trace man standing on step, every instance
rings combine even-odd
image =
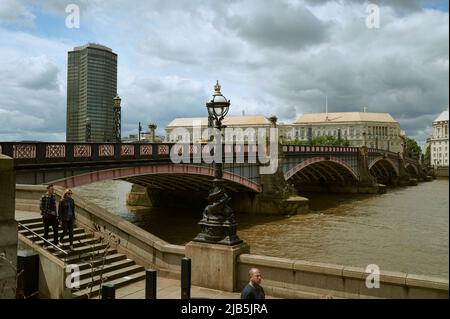
[[[48,234],[50,226],[51,226],[53,230],[54,244],[58,246],[58,223],[56,209],[56,197],[54,193],[54,188],[52,184],[47,186],[47,193],[41,196],[40,202],[40,206],[41,214],[43,218],[44,228],[44,238],[48,241]],[[44,247],[48,244],[44,241]]]

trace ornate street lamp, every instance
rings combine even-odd
[[[230,246],[243,242],[238,237],[236,233],[237,224],[235,220],[233,211],[228,205],[231,198],[226,193],[224,188],[223,171],[222,163],[217,163],[213,161],[215,176],[214,174],[213,184],[208,196],[208,204],[203,213],[203,217],[199,223],[201,227],[201,231],[193,240],[199,242],[228,245]],[[214,127],[219,130],[225,127],[222,123],[222,121],[229,111],[230,101],[225,98],[220,91],[221,87],[218,81],[215,86],[212,100],[206,103],[209,119],[213,120]],[[216,138],[215,152],[218,147],[222,147],[222,136],[221,132]]]
[[[114,103],[114,119],[113,136],[114,140],[117,144],[121,142],[121,99],[118,95],[113,99]]]

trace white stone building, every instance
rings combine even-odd
[[[332,136],[336,138],[340,136],[342,140],[348,140],[350,146],[360,147],[366,143],[367,147],[388,150],[394,152],[402,152],[403,148],[401,135],[400,124],[392,118],[391,114],[385,113],[357,112],[342,112],[338,113],[319,113],[303,114],[293,124],[280,125],[280,134],[286,140],[308,141],[310,134],[312,139],[317,136]]]
[[[430,146],[430,155],[431,165],[438,167],[449,167],[449,144],[448,146],[449,139],[448,135],[449,125],[449,113],[448,109],[443,112],[433,121],[432,128],[432,135],[429,140]]]
[[[235,141],[256,141],[257,129],[264,129],[266,132],[266,136],[269,136],[269,130],[272,124],[264,115],[255,115],[251,116],[226,116],[223,123],[228,128],[237,129],[234,130],[235,136],[225,136],[228,141],[231,137]],[[194,141],[193,131],[194,125],[200,125],[203,136],[207,136],[208,120],[205,116],[204,118],[176,118],[165,127],[165,142],[180,142],[178,141],[188,142],[192,141],[196,142],[200,142],[198,139]],[[205,142],[208,140],[204,138],[200,140]]]

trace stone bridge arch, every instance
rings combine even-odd
[[[303,161],[285,173],[285,181],[291,181],[295,184],[347,184],[353,182],[359,181],[359,175],[347,162],[335,157],[329,157],[317,156]]]
[[[405,168],[408,173],[412,176],[418,177],[420,174],[419,170],[417,166],[411,163],[406,163]]]
[[[385,184],[391,184],[393,179],[400,176],[400,171],[398,165],[391,159],[387,157],[383,156],[379,156],[373,160],[369,165],[369,170],[372,176],[374,176],[377,180],[377,182]]]
[[[157,164],[152,165],[101,170],[65,178],[53,181],[47,183],[61,186],[66,188],[70,188],[100,181],[113,180],[123,180],[143,186],[156,189],[178,191],[196,191],[201,190],[205,191],[209,190],[211,186],[211,182],[214,177],[214,169],[209,166],[178,164]],[[237,192],[250,192],[259,193],[263,190],[261,185],[248,179],[224,170],[223,178],[226,182],[226,187],[231,190]]]

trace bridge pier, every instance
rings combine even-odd
[[[376,179],[371,175],[369,167],[369,161],[368,150],[366,146],[364,146],[359,149],[358,158],[358,163],[359,179],[358,184],[354,186],[344,187],[344,189],[352,188],[358,190],[355,192],[360,193],[373,194],[386,193],[386,186],[382,184],[377,183]]]
[[[306,213],[309,211],[309,199],[300,196],[274,197],[264,194],[260,194],[248,192],[232,192],[228,191],[230,198],[231,196],[230,206],[234,211],[239,213],[258,214],[287,215]],[[140,191],[135,193],[131,192],[128,197],[127,204],[133,206],[162,207],[179,209],[181,208],[201,211],[207,204],[207,192],[203,192],[159,190],[152,188],[148,188],[145,193]]]
[[[417,185],[417,179],[412,179],[408,171],[407,172],[404,156],[403,154],[399,154],[398,161],[399,170],[398,185],[401,186],[412,186]]]
[[[273,174],[260,174],[260,180],[262,187],[262,193],[256,195],[254,200],[249,203],[251,206],[248,211],[255,213],[283,215],[292,215],[302,213],[307,213],[309,210],[309,201],[307,198],[295,195],[294,188],[289,185],[286,180],[283,169],[284,165],[284,153],[280,142],[278,145],[278,163],[276,172]]]
[[[147,188],[136,184],[132,184],[132,187],[130,191],[127,195],[127,199],[126,201],[127,205],[134,206],[138,206],[151,207],[152,203],[148,194]]]

